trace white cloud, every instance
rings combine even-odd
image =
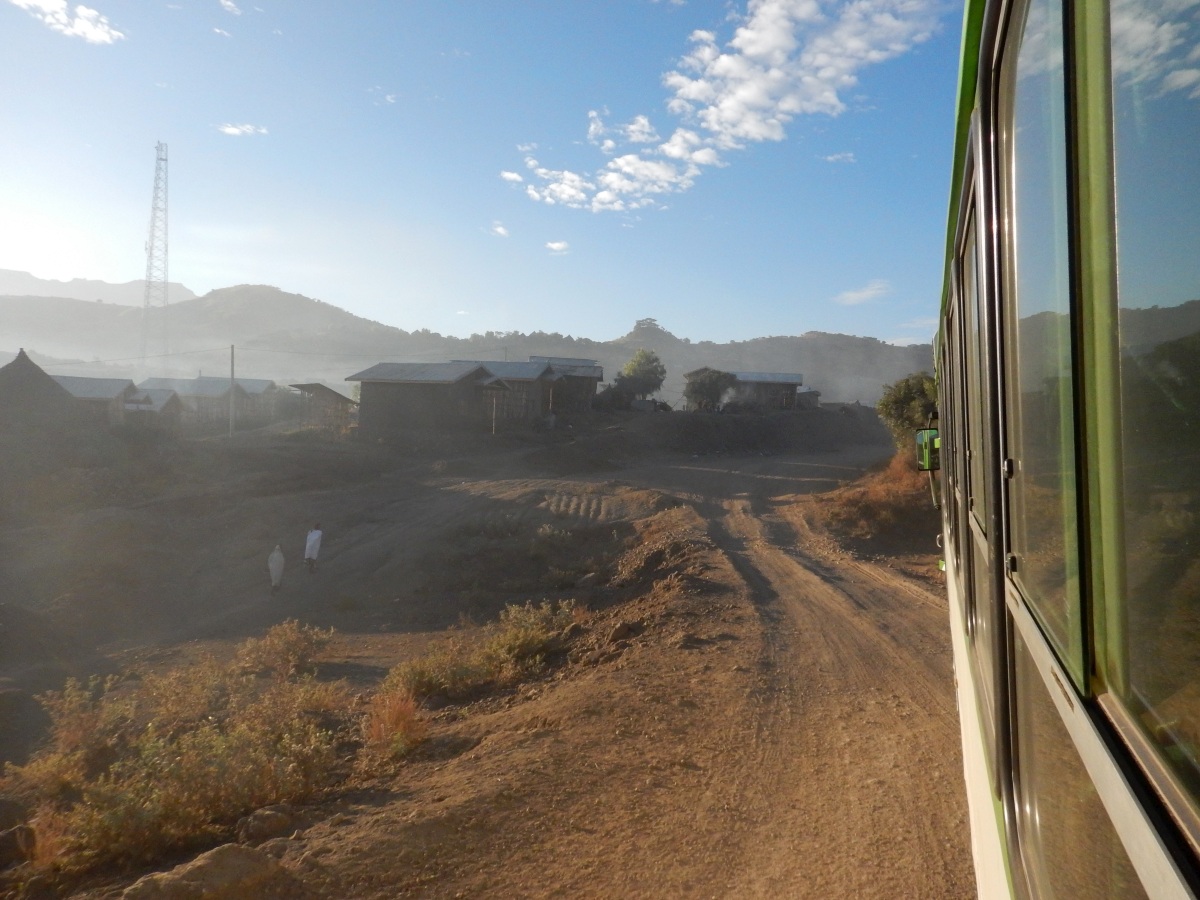
[[[509,233],[506,227],[500,221],[496,221],[492,223],[491,234],[501,237],[508,237]]]
[[[13,5],[25,10],[52,29],[68,36],[83,38],[87,43],[102,44],[110,44],[124,38],[124,34],[112,27],[107,18],[95,10],[82,5],[76,5],[72,11],[65,0],[9,0]]]
[[[930,38],[938,26],[939,0],[842,0],[833,4],[816,0],[751,0],[730,41],[721,46],[714,31],[695,31],[690,35],[691,48],[663,78],[668,112],[682,120],[664,142],[646,115],[635,116],[627,125],[607,127],[602,118],[608,112],[588,111],[587,140],[613,159],[591,174],[528,165],[543,183],[526,189],[531,199],[585,209],[622,211],[660,204],[661,196],[689,190],[704,167],[726,165],[726,155],[756,142],[784,140],[788,123],[802,115],[840,116],[848,108],[842,98],[855,89],[862,69],[903,55]],[[834,154],[829,162],[854,162],[853,154]],[[1131,2],[1196,3],[1200,0],[1125,0]],[[620,143],[635,145],[622,153]]]
[[[862,304],[886,295],[891,291],[890,285],[886,280],[876,279],[859,289],[846,291],[836,296],[833,301],[842,305],[854,306]]]
[[[241,16],[242,12],[233,0],[218,0],[218,1],[223,9],[232,14]]]
[[[658,133],[645,115],[638,115],[624,127],[625,137],[632,143],[651,143],[660,139]]]
[[[464,310],[458,310],[456,313],[457,316],[465,316],[469,315],[468,311]]]
[[[257,135],[264,135],[268,133],[265,127],[248,124],[233,124],[227,123],[216,127],[221,133],[232,136]]]
[[[501,179],[511,183],[523,183],[524,179],[519,173],[505,170],[500,172]]]
[[[215,34],[226,37],[231,37],[230,33],[220,28],[215,27],[212,29]]]
[[[1195,63],[1200,60],[1200,37],[1197,33],[1196,7],[1200,5],[1200,0],[1113,0],[1111,9],[1112,61],[1115,78],[1126,84],[1156,84],[1161,92],[1187,91],[1189,99],[1200,99],[1200,70],[1195,69]]]
[[[545,247],[553,253],[561,255],[567,252],[569,248],[568,242],[564,241],[553,241],[545,243]]]
[[[854,163],[857,161],[854,152],[841,152],[830,155],[821,157],[824,161],[832,163]]]

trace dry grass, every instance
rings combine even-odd
[[[370,699],[362,725],[364,746],[369,756],[380,758],[396,758],[406,754],[424,740],[428,732],[428,723],[419,716],[419,704],[411,691],[403,689],[387,689],[379,692]]]
[[[328,684],[291,674],[308,662],[301,650],[329,636],[291,623],[272,628],[263,639],[243,644],[233,665],[222,665],[209,656],[169,672],[117,680],[69,681],[63,690],[40,697],[52,720],[51,741],[24,766],[9,766],[0,780],[0,792],[23,799],[35,812],[32,821],[37,837],[36,866],[68,872],[149,863],[173,851],[204,845],[228,833],[239,817],[264,805],[307,798],[330,784],[338,757],[338,734],[349,728],[350,695],[340,683]],[[246,661],[272,677],[262,678],[246,674]]]
[[[457,634],[435,645],[422,656],[409,660],[393,668],[385,680],[383,690],[405,692],[418,699],[457,701],[469,699],[490,687],[510,684],[542,669],[547,655],[559,648],[561,632],[569,625],[578,620],[580,608],[571,599],[560,603],[544,601],[540,604],[509,605],[502,611],[498,622],[486,627],[478,635]]]
[[[914,461],[904,454],[896,454],[884,468],[873,472],[853,485],[834,492],[823,498],[822,511],[829,528],[842,537],[863,541],[894,535],[914,524],[914,520],[933,521],[935,531],[937,520],[933,508],[928,476],[916,470]]]

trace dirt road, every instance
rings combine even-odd
[[[572,595],[594,610],[570,662],[521,688],[471,704],[431,710],[431,737],[395,774],[370,780],[299,813],[297,834],[267,847],[315,897],[968,897],[974,894],[944,599],[935,585],[912,580],[882,560],[855,559],[813,525],[811,496],[852,479],[881,454],[877,448],[850,452],[738,457],[661,454],[608,471],[549,474],[520,453],[487,461],[371,468],[350,479],[291,489],[280,476],[177,496],[120,515],[123,528],[177,543],[147,548],[150,558],[209,535],[201,556],[141,573],[138,590],[175,598],[174,639],[158,638],[158,649],[127,637],[110,648],[116,662],[217,648],[289,616],[339,629],[322,671],[366,686],[463,616],[486,617],[507,599]],[[327,533],[320,573],[310,578],[290,569],[279,600],[266,594],[265,557],[281,526],[319,517]],[[80,896],[116,897],[130,876],[86,889]],[[22,554],[21,532],[2,535],[10,554]],[[180,635],[203,640],[179,646]]]
[[[618,620],[639,621],[646,629],[616,661],[594,667],[576,666],[501,703],[437,717],[440,745],[400,777],[343,805],[337,829],[316,828],[285,855],[320,895],[464,897],[968,897],[974,893],[943,599],[881,564],[851,559],[806,525],[803,492],[830,487],[868,461],[866,456],[820,458],[681,463],[626,469],[608,494],[590,493],[596,481],[529,479],[467,483],[458,490],[491,498],[545,496],[578,517],[619,516],[631,489],[660,492],[679,501],[641,532],[645,548],[688,548],[644,596],[598,616],[590,628],[600,636]]]

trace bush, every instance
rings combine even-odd
[[[500,619],[472,640],[460,635],[436,645],[420,657],[402,663],[391,670],[385,680],[383,691],[409,692],[416,699],[438,698],[448,701],[467,700],[490,687],[510,684],[542,668],[547,655],[557,648],[560,633],[580,615],[574,600],[555,604],[545,601],[538,605],[528,602],[522,606],[510,604],[500,613]]]
[[[332,629],[326,631],[310,626],[302,626],[295,620],[287,620],[282,624],[272,627],[262,639],[248,639],[239,648],[237,657],[238,662],[245,670],[256,673],[269,672],[279,677],[286,677],[309,668],[312,660],[328,643],[332,636]]]
[[[294,676],[330,634],[289,622],[270,630],[264,638],[242,643],[233,665],[222,665],[209,655],[165,674],[151,673],[141,679],[69,681],[61,692],[51,692],[39,698],[51,717],[51,741],[24,766],[8,766],[0,783],[0,792],[18,797],[33,809],[40,865],[67,870],[84,870],[103,865],[132,865],[150,862],[168,853],[206,843],[231,830],[238,818],[266,804],[304,799],[330,783],[337,758],[336,735],[343,727],[350,699],[342,683],[326,684]],[[245,664],[275,676],[265,680],[245,673]]]
[[[418,716],[418,703],[412,692],[406,689],[388,689],[380,691],[372,697],[362,723],[363,741],[368,754],[378,757],[391,758],[403,756],[424,740],[428,730],[428,724]]]

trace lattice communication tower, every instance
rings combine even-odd
[[[162,340],[162,352],[168,352],[168,338],[166,308],[168,301],[168,228],[167,205],[167,145],[159,141],[156,145],[156,162],[153,195],[148,236],[146,246],[147,260],[145,280],[142,339],[142,354],[143,364],[147,354],[152,306],[159,309],[160,329]]]

